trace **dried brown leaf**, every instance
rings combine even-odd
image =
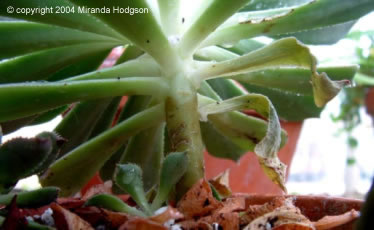
[[[242,197],[237,196],[239,197],[234,197],[228,198],[222,202],[223,206],[223,207],[213,212],[215,213],[228,213],[241,211],[245,210],[245,197],[241,196]]]
[[[309,221],[309,219],[302,215],[299,209],[293,205],[292,200],[287,199],[282,207],[277,208],[273,211],[259,217],[254,220],[248,225],[243,229],[248,230],[266,230],[270,229],[285,230],[297,229],[298,230],[315,230],[313,223]]]
[[[187,230],[213,230],[213,229],[212,225],[206,222],[201,221],[187,220],[182,222],[177,223],[182,229]]]
[[[184,218],[184,215],[176,209],[170,206],[168,206],[166,210],[160,214],[150,217],[150,220],[155,221],[155,222],[163,224],[164,223],[171,219],[177,220],[180,219]]]
[[[118,212],[114,212],[107,210],[91,206],[89,207],[84,207],[76,209],[74,212],[78,215],[83,219],[88,222],[93,226],[102,225],[104,225],[110,229],[117,229],[129,219],[129,217],[127,214]]]
[[[82,200],[86,200],[95,195],[100,194],[112,194],[112,185],[113,185],[112,181],[109,180],[102,184],[98,184],[91,187],[86,191],[82,198]]]
[[[59,205],[55,203],[54,203],[50,206],[53,211],[53,217],[55,221],[56,228],[60,230],[74,230],[79,229],[90,230],[94,230],[90,224],[81,218],[77,215],[71,212]]]
[[[85,201],[80,199],[81,198],[58,198],[57,201],[57,203],[61,206],[66,209],[74,209],[82,207],[84,205]]]
[[[231,230],[238,230],[239,228],[239,214],[235,212],[230,212],[232,213],[216,213],[210,216],[204,217],[201,220],[201,221],[206,222],[212,225],[215,224],[216,224],[218,229]]]
[[[275,209],[285,205],[286,198],[283,196],[278,196],[280,197],[275,197],[273,200],[262,205],[250,205],[246,211],[240,218],[240,225],[247,225],[255,219],[266,214],[267,213],[274,211]]]
[[[335,216],[326,216],[316,222],[313,222],[314,225],[317,230],[324,230],[333,228],[350,222],[358,218],[359,216],[359,212],[353,209],[343,214]]]
[[[16,202],[17,196],[14,196],[9,206],[8,207],[8,213],[4,222],[1,226],[1,229],[4,230],[24,229],[25,229],[27,225],[27,221],[25,217],[22,213],[22,212],[17,206]]]
[[[182,213],[183,213],[186,219],[194,218],[209,215],[212,211],[222,207],[222,204],[213,197],[211,189],[207,181],[202,179],[192,187],[182,198],[177,205],[177,209]]]
[[[214,186],[214,187],[218,192],[221,196],[225,197],[229,197],[232,193],[232,192],[229,186],[229,170],[225,170],[225,171],[209,181],[210,184]]]
[[[149,219],[139,218],[134,218],[127,221],[127,222],[120,226],[119,230],[151,230],[149,229],[156,230],[168,230],[168,228],[167,228],[161,224],[160,224]]]

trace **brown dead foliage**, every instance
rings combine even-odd
[[[232,192],[229,186],[229,170],[227,170],[225,171],[209,181],[209,182],[217,191],[221,196],[225,197],[229,197],[232,193]]]
[[[295,198],[284,196],[275,197],[271,200],[260,196],[258,200],[250,196],[230,196],[221,201],[214,198],[210,185],[206,180],[202,179],[189,190],[177,204],[176,208],[169,206],[158,214],[148,218],[136,217],[123,213],[110,211],[99,207],[85,207],[84,203],[87,198],[100,193],[111,193],[111,184],[97,186],[87,191],[86,195],[81,198],[59,198],[56,203],[35,209],[19,209],[14,198],[11,204],[2,208],[8,210],[2,229],[24,229],[27,225],[26,216],[40,215],[48,208],[52,209],[56,229],[68,230],[83,229],[92,230],[100,225],[106,229],[135,230],[151,229],[158,230],[167,230],[169,226],[173,224],[180,227],[184,230],[237,230],[241,229],[250,230],[326,230],[338,227],[358,218],[359,213],[354,210],[335,216],[326,216],[315,222],[311,222],[294,204]],[[126,202],[130,203],[129,195],[120,197]]]
[[[119,230],[151,230],[149,229],[156,230],[168,230],[168,228],[167,228],[161,224],[153,221],[149,219],[139,218],[132,218],[121,226],[120,226]]]
[[[82,197],[83,200],[86,200],[95,195],[100,194],[112,194],[112,185],[113,185],[112,181],[106,181],[105,183],[101,184],[95,185],[88,189]]]
[[[177,205],[177,209],[182,213],[183,213],[186,219],[197,218],[211,214],[213,210],[215,210],[223,206],[222,204],[213,197],[211,188],[209,184],[206,180],[202,179],[191,188],[182,198]]]
[[[247,230],[266,230],[270,229],[287,230],[293,230],[291,229],[300,230],[315,230],[313,223],[309,219],[304,216],[298,208],[294,206],[292,197],[287,199],[282,199],[278,200],[276,199],[266,204],[264,204],[262,208],[260,207],[254,210],[253,209],[250,211],[260,211],[257,213],[252,213],[253,215],[260,214],[247,225],[244,229]],[[268,211],[267,214],[263,212]],[[282,205],[279,207],[275,206]]]
[[[176,220],[183,219],[184,217],[184,215],[176,209],[170,206],[168,206],[166,210],[160,214],[150,217],[150,221],[151,220],[155,222],[163,224],[171,219]]]
[[[92,226],[87,222],[82,219],[77,215],[71,212],[59,205],[55,203],[54,203],[50,206],[53,211],[53,216],[55,223],[57,229],[62,230],[94,230]]]
[[[331,229],[335,227],[343,225],[352,221],[353,220],[357,219],[359,216],[359,212],[353,209],[341,215],[333,216],[326,216],[316,222],[314,222],[314,226],[315,226],[317,230],[324,230]]]
[[[25,217],[22,213],[21,209],[18,208],[16,202],[17,196],[14,196],[8,208],[8,213],[4,222],[1,227],[2,230],[8,230],[21,229],[25,229],[27,225],[27,221]]]

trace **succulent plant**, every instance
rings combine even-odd
[[[182,194],[204,175],[203,153],[205,146],[212,155],[237,160],[247,151],[254,151],[267,175],[284,189],[285,165],[277,158],[277,152],[286,140],[286,133],[281,130],[279,118],[292,121],[318,116],[322,108],[354,75],[357,66],[337,66],[319,67],[315,58],[305,44],[333,44],[345,35],[357,19],[374,9],[374,1],[368,0],[300,0],[266,1],[260,0],[202,1],[191,14],[183,4],[189,1],[102,0],[59,0],[51,1],[29,0],[1,0],[0,5],[0,16],[4,17],[0,24],[0,122],[4,135],[25,126],[48,121],[70,108],[54,131],[67,140],[57,158],[40,178],[43,186],[58,186],[63,195],[73,195],[99,170],[103,178],[112,179],[116,163],[125,164],[143,176],[142,186],[147,191],[159,184],[169,189],[170,185],[160,183],[162,163],[170,153],[177,152],[186,156],[185,171],[177,183],[176,193]],[[124,52],[113,67],[97,70],[112,48],[124,46]],[[124,94],[129,97],[117,121],[116,116],[121,98]],[[268,45],[253,38],[264,35],[275,40]],[[242,110],[255,110],[263,119],[243,114]],[[153,208],[143,204],[143,212]],[[131,189],[116,182],[131,194]],[[12,143],[4,143],[2,148],[6,149]]]

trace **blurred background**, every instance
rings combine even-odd
[[[353,82],[353,87],[347,88],[326,106],[320,118],[308,119],[304,121],[290,170],[287,186],[290,194],[324,194],[344,196],[358,198],[363,198],[370,186],[374,175],[374,130],[373,126],[374,104],[374,88],[374,13],[371,13],[357,22],[346,38],[333,45],[327,46],[310,46],[313,53],[317,58],[321,66],[333,61],[334,64],[359,64],[360,69]],[[48,123],[21,129],[4,137],[4,141],[18,136],[31,137],[44,130],[53,130],[61,118],[58,118]],[[18,182],[17,188],[30,189],[39,187],[38,180],[35,176]]]

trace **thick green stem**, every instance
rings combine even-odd
[[[204,176],[204,168],[203,153],[204,147],[202,142],[199,123],[199,119],[196,89],[191,82],[185,75],[181,74],[172,79],[172,84],[170,94],[166,101],[166,112],[167,126],[173,152],[187,152],[188,160],[188,168],[184,176],[177,187],[177,194],[182,195],[195,183]]]

